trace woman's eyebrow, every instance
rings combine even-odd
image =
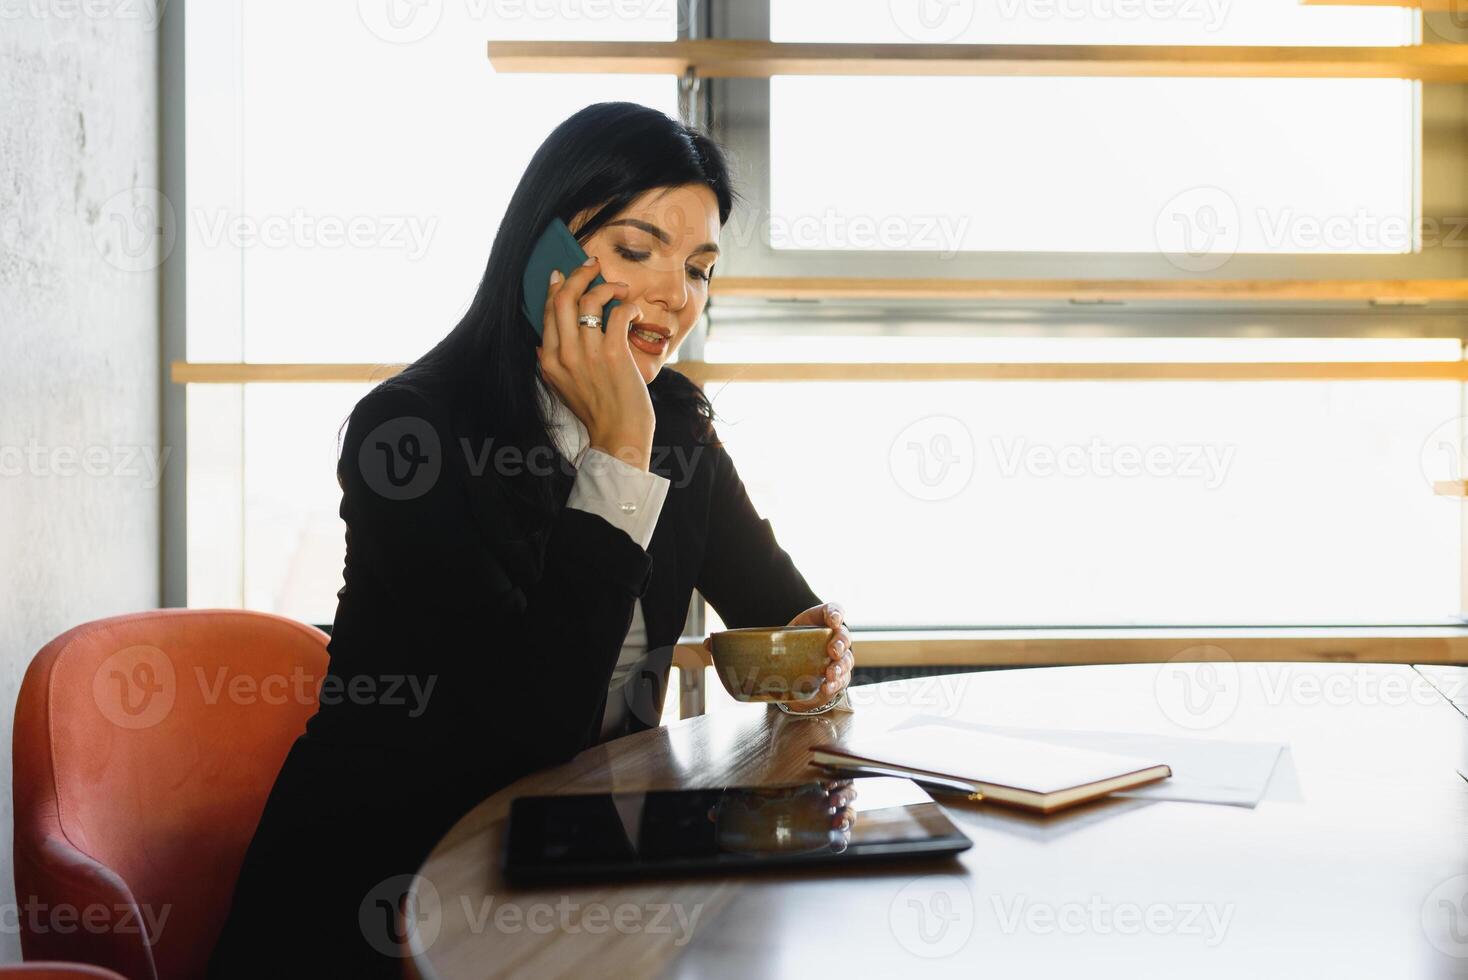
[[[607,222],[607,227],[618,225],[630,225],[652,235],[664,244],[670,244],[670,236],[660,228],[650,223],[634,218],[625,218]],[[712,252],[716,255],[721,254],[718,246],[711,242],[706,242],[692,249],[692,253]]]

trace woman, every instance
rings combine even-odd
[[[823,690],[796,711],[819,711],[840,699],[854,662],[841,610],[818,599],[754,509],[727,453],[713,435],[711,403],[697,386],[665,365],[700,317],[734,197],[722,152],[705,136],[646,106],[604,102],[579,111],[554,130],[532,159],[508,206],[475,299],[460,323],[426,355],[358,401],[350,417],[338,465],[348,549],[320,707],[283,765],[245,859],[229,919],[211,962],[214,976],[399,974],[391,907],[438,837],[478,801],[526,773],[565,761],[592,744],[659,724],[670,658],[696,587],[728,625],[826,624],[835,628]],[[543,345],[522,311],[520,281],[534,241],[553,216],[565,220],[590,256],[589,264],[543,286]],[[612,298],[620,301],[603,325],[597,316]]]

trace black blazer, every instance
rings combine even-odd
[[[244,975],[265,965],[260,935],[280,934],[279,895],[314,895],[308,920],[316,945],[296,955],[351,956],[358,972],[398,965],[366,946],[357,913],[364,896],[396,877],[410,875],[449,825],[478,801],[522,775],[566,760],[598,741],[608,682],[640,598],[647,630],[651,666],[633,683],[629,732],[658,725],[672,653],[696,587],[728,626],[781,625],[820,601],[754,508],[725,448],[701,441],[693,419],[657,399],[652,469],[671,483],[647,550],[600,516],[565,506],[575,469],[551,447],[523,455],[487,435],[456,430],[445,398],[387,385],[364,395],[351,414],[338,465],[348,546],[321,705],[282,767],[245,860],[233,908],[213,964],[214,976]],[[510,485],[529,479],[551,480],[556,507],[547,524],[530,523]]]

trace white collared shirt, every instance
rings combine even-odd
[[[549,421],[550,434],[563,454],[578,470],[566,506],[596,514],[627,533],[641,547],[647,549],[671,483],[666,477],[642,470],[589,445],[589,433],[564,401],[537,377],[537,390]],[[640,598],[635,604],[631,623],[611,678],[602,729],[603,737],[621,724],[629,707],[622,690],[629,676],[640,667],[647,652],[647,634]]]

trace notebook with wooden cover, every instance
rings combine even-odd
[[[1170,766],[1152,760],[995,735],[940,725],[922,725],[874,736],[849,738],[841,744],[812,745],[813,761],[821,766],[876,775],[902,776],[967,792],[973,797],[1047,813],[1170,777]]]

